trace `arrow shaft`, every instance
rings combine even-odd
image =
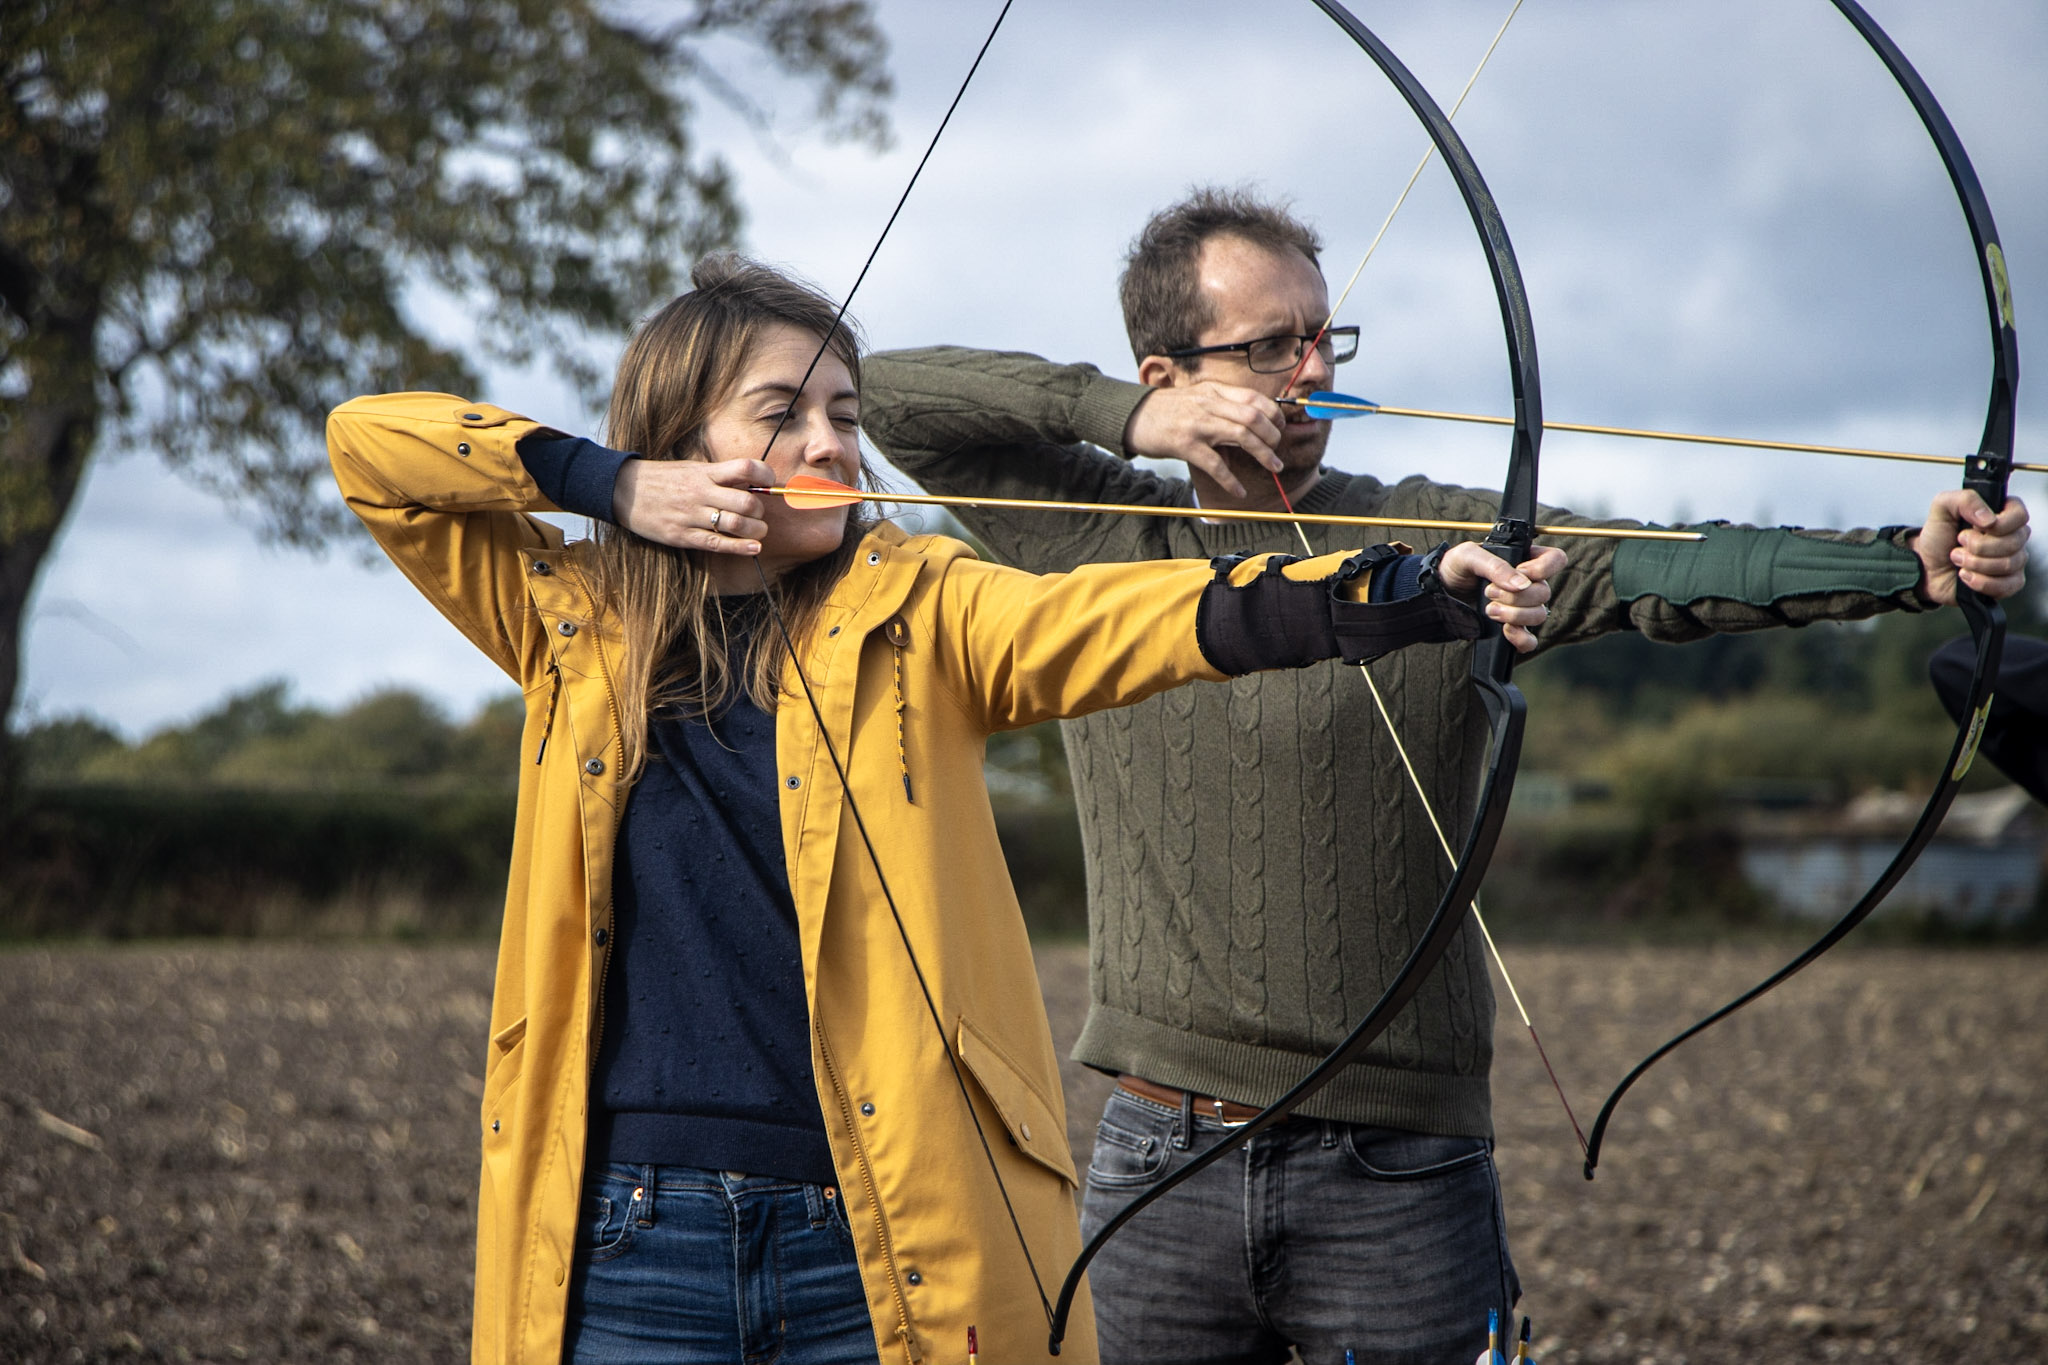
[[[1113,514],[1219,521],[1243,521],[1286,524],[1303,523],[1347,526],[1451,530],[1485,533],[1492,529],[1492,523],[1467,521],[1210,508],[876,492],[851,489],[842,492],[778,486],[750,488],[750,492],[803,499],[862,501],[902,504]],[[1705,535],[1695,532],[1588,526],[1539,526],[1534,529],[1542,535],[1687,542],[1703,541]]]
[[[1712,435],[1545,420],[1544,430],[1729,447],[1784,451],[1958,466],[1965,463],[1964,457],[1902,451]],[[1358,413],[1503,426],[1513,426],[1511,417],[1398,407],[1389,405],[1314,401],[1311,406]],[[2048,464],[2014,463],[2015,471],[2048,472]],[[1295,406],[1307,400],[1284,400]]]

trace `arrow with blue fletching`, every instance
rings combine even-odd
[[[1716,436],[1670,431],[1551,421],[1545,420],[1544,430],[1754,449],[1775,450],[1961,466],[1967,457],[1736,437]],[[1511,417],[1397,407],[1333,391],[1319,391],[1302,398],[1285,397],[1274,400],[1282,405],[1300,407],[1311,420],[1339,420],[1378,415],[1508,426],[1514,425]],[[2048,464],[2015,463],[2012,467],[2015,471],[2048,472]]]

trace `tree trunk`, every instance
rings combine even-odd
[[[98,430],[100,409],[88,324],[81,345],[45,335],[26,360],[29,383],[27,398],[9,405],[0,426],[0,785],[0,797],[11,798],[19,775],[11,721],[21,673],[22,648],[29,602],[42,566],[73,503]]]

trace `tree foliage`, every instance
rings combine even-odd
[[[1619,634],[1538,657],[1516,675],[1531,700],[1531,719],[1524,751],[1526,768],[1605,784],[1647,824],[1690,817],[1715,806],[1730,790],[1755,790],[1757,782],[1790,782],[1839,799],[1876,788],[1926,791],[1939,774],[1957,730],[1928,681],[1928,660],[1937,648],[1966,630],[1959,613],[1946,610],[1916,614],[1890,613],[1868,620],[1715,637],[1681,646],[1660,645],[1633,634]],[[2040,633],[2042,591],[2033,588],[2007,606],[2016,633]],[[1970,779],[1979,788],[2004,781],[1989,764],[1979,764]]]
[[[0,7],[0,652],[0,716],[12,705],[22,607],[94,446],[107,437],[158,452],[199,483],[247,505],[278,540],[317,545],[340,527],[340,509],[322,497],[322,417],[354,393],[397,387],[471,388],[477,363],[545,360],[584,385],[596,382],[581,349],[588,335],[616,332],[676,289],[694,255],[734,240],[742,220],[727,165],[692,136],[696,100],[705,93],[763,117],[741,92],[774,75],[812,88],[828,129],[875,143],[885,137],[886,45],[865,4],[831,0],[683,0],[626,11],[589,0],[164,0],[146,7],[112,0],[10,0]],[[745,62],[744,79],[722,74],[718,60]]]
[[[513,787],[525,707],[518,694],[507,694],[484,705],[466,722],[453,722],[437,704],[406,688],[381,689],[333,712],[294,702],[284,681],[269,681],[230,696],[189,723],[165,727],[134,744],[86,716],[61,717],[27,727],[21,737],[26,775],[33,784],[102,783],[188,788],[329,790],[397,785]]]

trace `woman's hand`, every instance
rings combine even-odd
[[[613,496],[614,521],[645,539],[678,548],[739,555],[758,555],[767,529],[761,498],[747,489],[774,485],[774,477],[767,464],[755,459],[735,459],[712,463],[693,460],[650,460],[635,458],[624,461],[615,480]]]
[[[1518,566],[1510,564],[1474,541],[1453,544],[1438,565],[1438,574],[1446,589],[1455,595],[1471,599],[1483,586],[1486,615],[1502,625],[1505,638],[1519,653],[1530,653],[1537,645],[1534,630],[1546,620],[1551,592],[1549,581],[1568,563],[1564,552],[1554,547],[1536,547],[1530,557]]]
[[[2024,586],[2025,547],[2029,534],[2027,508],[2017,499],[2009,499],[2001,511],[1994,515],[1980,496],[1968,490],[1952,489],[1939,494],[1931,504],[1927,520],[1912,542],[1923,567],[1920,591],[1927,600],[1942,605],[1953,605],[1957,580],[1994,601],[2014,595]]]

